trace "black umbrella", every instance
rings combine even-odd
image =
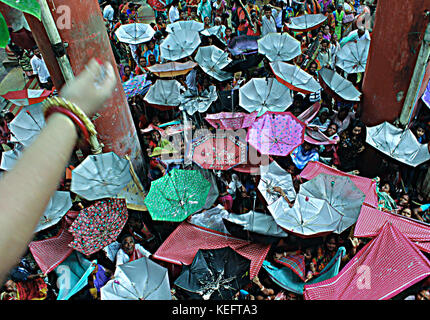
[[[219,249],[203,250],[201,249],[197,252],[191,265],[189,266],[184,266],[181,273],[174,283],[178,288],[178,292],[183,294],[185,299],[194,300],[231,300],[236,293],[250,281],[249,276],[250,261],[237,253],[229,247]]]
[[[233,56],[244,54],[244,55],[257,53],[258,51],[258,45],[257,40],[260,38],[257,36],[252,36],[240,35],[242,36],[237,36],[232,39],[229,43],[227,49],[231,52]]]
[[[211,106],[206,113],[212,114],[213,113],[217,113],[225,111],[232,112],[246,112],[246,111],[239,107],[239,90],[238,89],[234,90],[230,90],[218,91],[217,90],[218,98]]]
[[[234,73],[240,71],[245,71],[258,66],[261,61],[263,60],[264,56],[265,55],[257,54],[252,54],[248,55],[243,55],[235,57],[234,58],[232,62],[222,69],[224,71]]]

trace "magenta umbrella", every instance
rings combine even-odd
[[[306,125],[289,112],[266,112],[263,116],[258,119],[248,131],[247,140],[251,146],[255,147],[261,154],[281,156],[287,156],[296,148],[304,142],[304,137]]]
[[[258,113],[254,112],[250,114],[237,112],[238,113],[222,112],[220,113],[207,115],[205,118],[213,127],[217,129],[232,130],[238,130],[242,128],[248,128],[254,123]]]

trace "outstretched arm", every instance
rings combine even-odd
[[[60,179],[69,160],[78,137],[75,125],[67,116],[55,112],[47,121],[46,126],[32,145],[25,150],[13,169],[5,174],[0,182],[0,258],[2,262],[0,266],[0,277],[2,280],[7,273],[19,260],[33,236],[33,232],[51,197],[56,190]],[[109,64],[104,67],[106,77],[98,87],[94,84],[102,78],[102,68],[94,59],[81,74],[65,86],[61,93],[62,97],[76,104],[86,114],[90,116],[101,107],[103,102],[110,96],[116,82],[113,67]]]

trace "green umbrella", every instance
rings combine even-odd
[[[186,218],[204,207],[210,188],[210,184],[198,170],[188,170],[174,169],[163,177],[152,182],[150,190],[145,200],[145,204],[149,211],[153,220],[180,222],[186,219]]]

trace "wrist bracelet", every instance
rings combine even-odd
[[[73,121],[76,126],[78,126],[81,132],[87,141],[89,141],[89,133],[82,120],[72,112],[69,110],[59,106],[53,106],[48,109],[47,110],[45,114],[45,119],[48,119],[53,113],[57,113],[57,112],[65,115]]]

